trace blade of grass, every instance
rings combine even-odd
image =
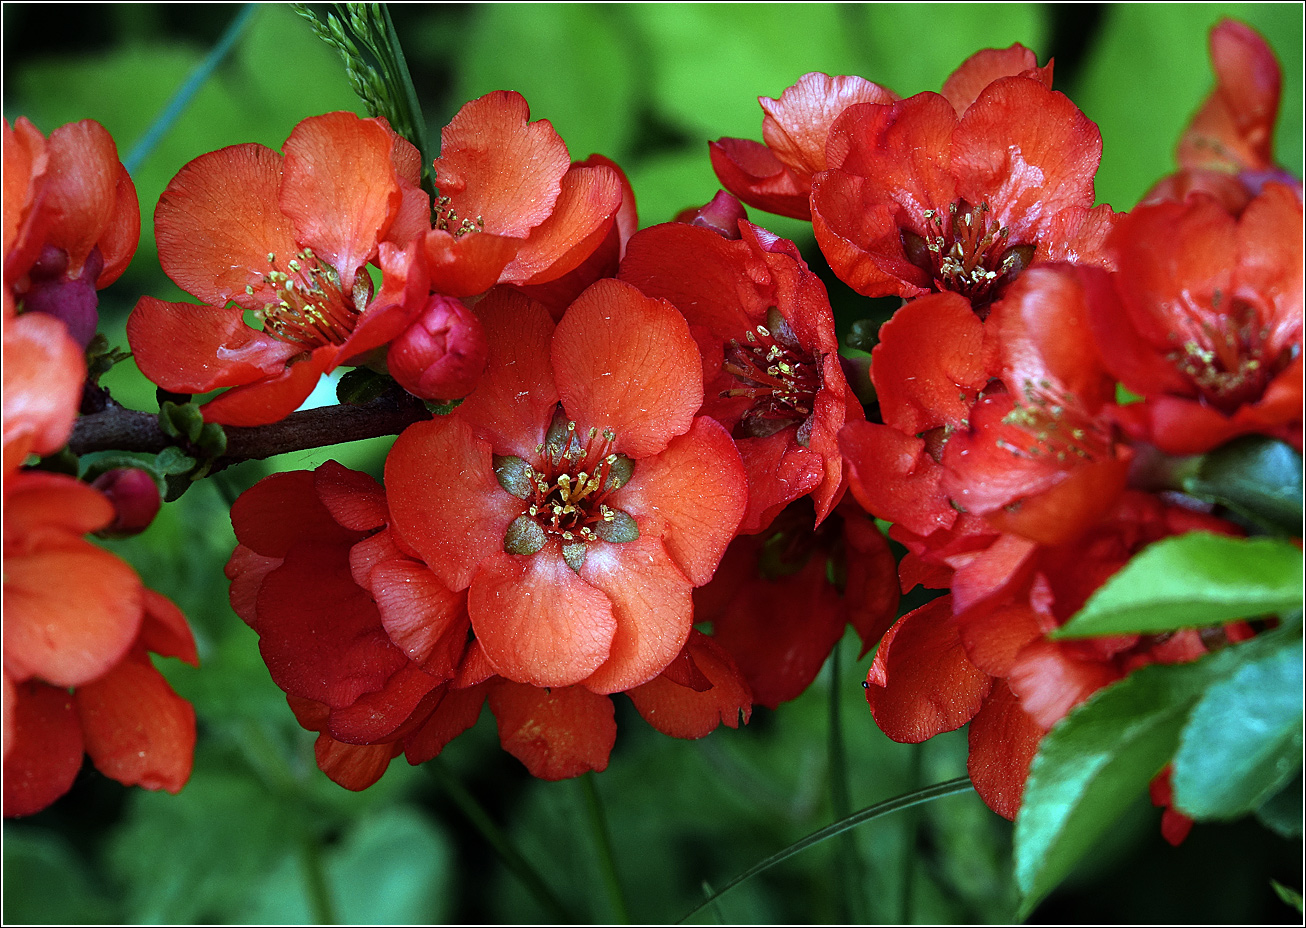
[[[502,861],[522,882],[527,889],[558,923],[574,923],[576,920],[550,888],[536,869],[513,845],[476,799],[437,757],[423,765],[435,778],[443,789],[490,845]]]
[[[968,776],[942,782],[872,805],[809,835],[762,861],[731,881],[682,918],[679,923],[683,923],[735,887],[795,855],[832,837],[866,822],[924,803],[971,790],[972,786]]]
[[[134,174],[180,117],[196,94],[234,47],[259,5],[255,3],[246,3],[241,8],[207,56],[172,97],[159,115],[122,161],[129,174]]]

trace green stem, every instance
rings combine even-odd
[[[316,835],[305,832],[300,840],[300,854],[314,923],[324,925],[338,924],[327,879],[320,841]]]
[[[937,784],[872,805],[805,837],[779,852],[765,859],[731,881],[681,919],[683,923],[730,890],[783,861],[827,839],[869,821],[924,803],[971,790],[972,786],[968,777],[962,777]]]
[[[906,812],[903,817],[904,836],[900,894],[899,899],[899,923],[904,924],[911,924],[912,900],[915,865],[917,856],[917,836],[920,818],[919,809],[913,809]],[[918,789],[922,774],[923,752],[922,744],[908,744],[910,766],[909,770],[908,787],[913,790]]]
[[[448,795],[492,847],[501,860],[522,882],[527,889],[557,922],[575,922],[574,918],[527,859],[516,849],[476,799],[437,757],[424,765],[439,782]]]
[[[842,687],[841,676],[841,642],[836,642],[830,658],[831,666],[828,759],[831,800],[832,808],[836,819],[845,819],[852,814],[846,755],[841,718]],[[840,848],[836,867],[837,893],[842,908],[841,917],[845,923],[860,924],[865,922],[860,874],[860,861],[855,838],[850,831],[840,836]]]
[[[133,175],[181,115],[194,97],[232,49],[259,5],[255,3],[245,3],[203,62],[195,69],[123,161],[124,167]]]
[[[594,773],[588,772],[581,777],[581,783],[586,799],[587,808],[595,842],[599,849],[602,874],[610,903],[618,924],[630,924],[629,913],[616,867],[614,851],[603,805],[597,789]]]

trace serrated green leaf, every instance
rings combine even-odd
[[[1064,878],[1173,755],[1190,710],[1205,685],[1226,673],[1237,649],[1228,649],[1187,665],[1147,666],[1099,692],[1060,721],[1044,738],[1032,764],[1015,826],[1015,875],[1023,897],[1020,910],[1022,918]]]
[[[1151,633],[1213,625],[1237,619],[1286,612],[1300,607],[1302,600],[1302,552],[1288,541],[1266,538],[1243,539],[1197,532],[1164,539],[1146,548],[1104,584],[1053,637],[1074,637],[1134,633]]]
[[[1274,794],[1301,769],[1303,703],[1302,698],[1303,674],[1300,637],[1288,637],[1273,651],[1236,669],[1229,677],[1213,684],[1199,700],[1182,735],[1172,774],[1175,807],[1196,819],[1231,818],[1252,812]]]

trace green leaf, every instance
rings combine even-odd
[[[1274,796],[1261,805],[1256,811],[1256,817],[1264,826],[1284,838],[1301,838],[1303,829],[1303,787],[1301,771]]]
[[[65,924],[110,923],[123,920],[109,900],[94,888],[86,866],[66,839],[54,833],[37,828],[13,824],[7,821],[4,825],[3,881],[5,886],[3,916],[6,924]]]
[[[1222,504],[1258,524],[1282,534],[1295,536],[1300,532],[1303,514],[1303,463],[1301,455],[1286,443],[1261,436],[1243,436],[1202,456],[1196,473],[1183,481],[1183,489],[1191,495]]]
[[[1190,710],[1205,684],[1221,675],[1234,648],[1188,665],[1146,666],[1116,684],[1099,691],[1055,725],[1044,738],[1030,770],[1014,831],[1015,875],[1023,897],[1020,912],[1022,918],[1061,881],[1173,755]]]
[[[1303,911],[1303,898],[1301,894],[1283,885],[1277,881],[1272,879],[1270,882],[1277,896],[1286,904],[1293,907],[1300,913]]]
[[[1183,733],[1172,773],[1175,808],[1195,818],[1230,818],[1246,814],[1261,806],[1301,769],[1303,705],[1302,698],[1303,674],[1300,636],[1283,637],[1276,649],[1238,668],[1231,676],[1212,685],[1198,702]]]
[[[1292,543],[1268,538],[1243,539],[1197,532],[1160,540],[1144,549],[1091,596],[1086,605],[1053,635],[1066,638],[1129,633],[1151,633],[1213,625],[1237,619],[1284,612],[1300,607],[1302,599],[1302,553]]]

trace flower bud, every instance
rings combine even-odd
[[[135,468],[118,468],[106,472],[92,481],[92,486],[105,495],[114,505],[116,514],[113,522],[97,534],[107,537],[125,537],[138,534],[149,526],[160,508],[161,502],[158,488],[153,478],[143,470]]]
[[[748,219],[744,205],[736,198],[723,190],[718,192],[708,204],[696,210],[685,210],[676,216],[676,220],[711,230],[730,240],[737,240],[741,238],[738,225],[739,221]]]
[[[391,343],[387,356],[387,365],[390,375],[410,393],[425,400],[451,400],[464,397],[472,391],[485,367],[488,355],[488,345],[480,320],[458,300],[437,294],[431,296],[426,306],[411,325]]]

